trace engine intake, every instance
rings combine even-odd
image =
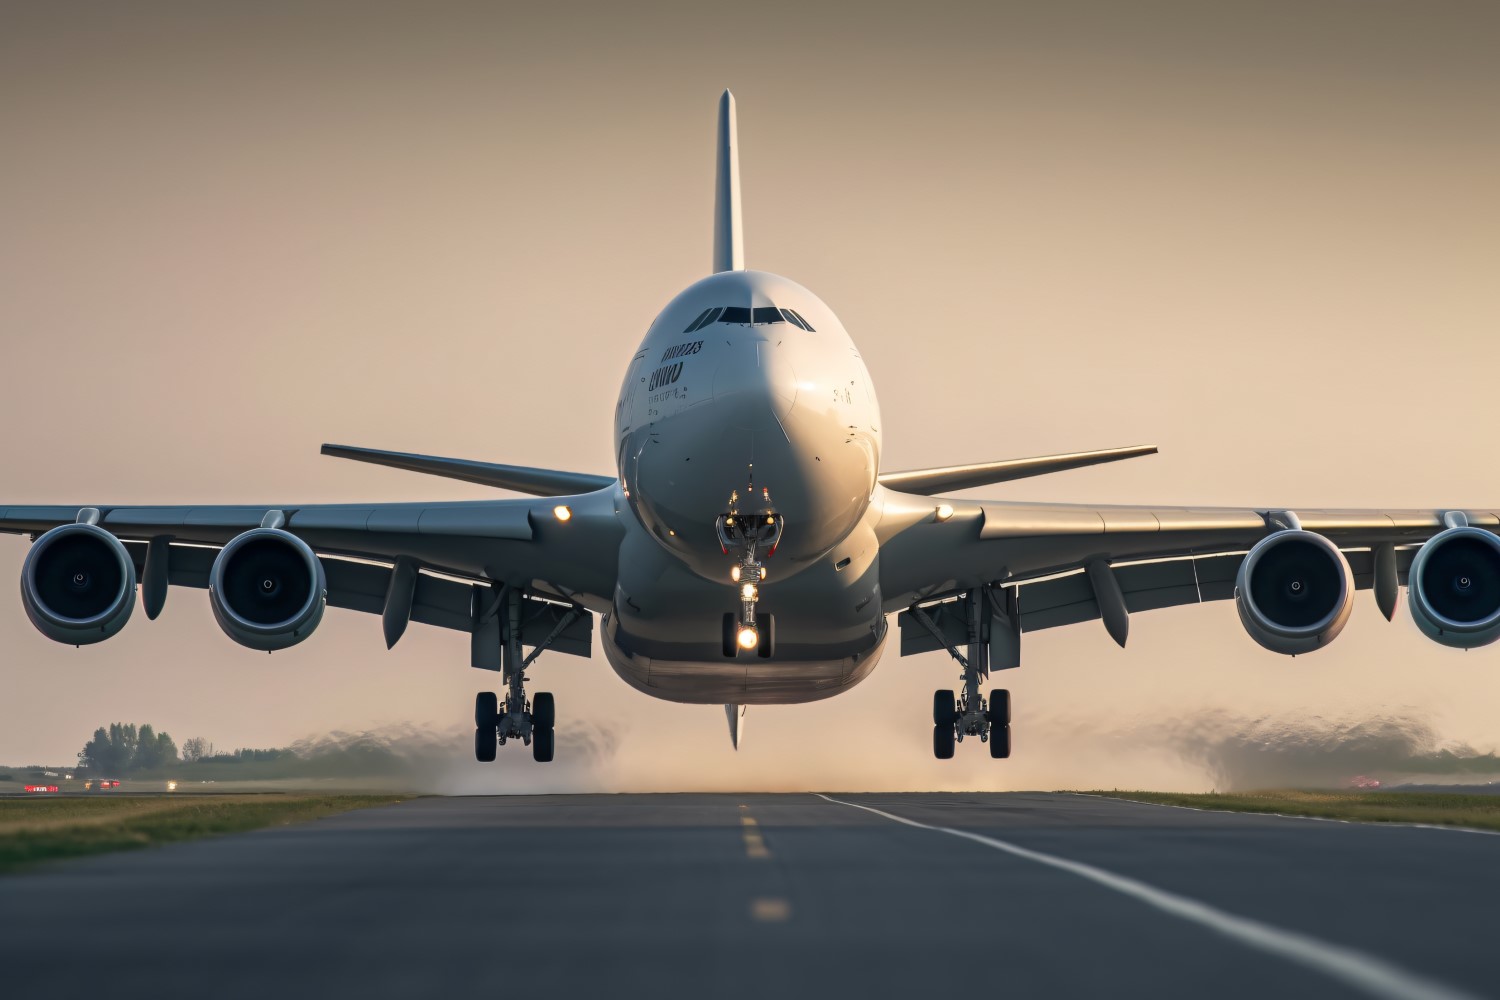
[[[1354,577],[1346,559],[1334,543],[1319,534],[1299,529],[1278,531],[1254,545],[1240,566],[1235,587],[1236,605],[1244,628],[1257,643],[1275,652],[1294,656],[1318,649],[1335,639],[1351,615]]]
[[[31,622],[43,635],[54,641],[76,645],[96,643],[116,635],[129,620],[136,601],[136,575],[134,563],[123,544],[113,534],[93,524],[75,523],[52,528],[34,543],[24,563],[21,580],[23,605]]]
[[[209,582],[210,600],[216,620],[227,635],[242,646],[267,652],[287,648],[309,637],[321,621],[326,603],[326,576],[321,562],[306,542],[283,530],[275,528],[257,528],[235,537],[221,551],[212,565]]]
[[[1500,538],[1488,531],[1471,526],[1451,527],[1428,540],[1417,552],[1408,575],[1409,606],[1414,619],[1423,633],[1438,643],[1455,648],[1472,648],[1489,644],[1500,638]]]

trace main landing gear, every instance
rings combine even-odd
[[[977,590],[964,597],[960,603],[969,626],[968,656],[961,653],[943,631],[921,607],[912,607],[911,615],[937,639],[962,668],[960,691],[937,690],[933,699],[933,752],[937,759],[944,760],[953,758],[956,745],[966,737],[977,737],[983,744],[988,742],[991,758],[1004,759],[1011,755],[1011,698],[1008,689],[991,689],[987,700],[981,695],[980,684],[988,677],[990,644],[982,628],[984,617],[989,614],[984,590]]]
[[[551,692],[538,692],[528,701],[525,689],[525,669],[561,635],[584,612],[580,607],[570,610],[547,637],[536,646],[528,657],[522,657],[521,640],[521,593],[513,587],[508,592],[508,623],[502,634],[501,651],[502,681],[506,687],[503,706],[496,692],[478,692],[475,703],[475,756],[478,761],[487,763],[496,760],[497,748],[514,739],[531,747],[534,761],[550,762],[554,759],[555,741],[555,702]]]
[[[980,698],[975,687],[972,700],[967,689],[960,700],[952,690],[939,690],[934,693],[933,722],[933,748],[936,759],[952,759],[956,744],[966,736],[975,736],[988,743],[991,757],[998,759],[1009,758],[1011,750],[1010,716],[1010,692],[1006,689],[991,689],[988,701]]]
[[[478,761],[487,763],[496,760],[497,748],[513,738],[531,746],[534,760],[538,762],[550,762],[554,759],[555,707],[553,696],[550,692],[538,692],[528,704],[523,689],[519,695],[508,692],[504,713],[500,712],[497,695],[492,692],[477,693],[475,708],[475,754]]]

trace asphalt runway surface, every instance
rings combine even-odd
[[[1015,793],[895,795],[588,795],[421,799],[276,829],[68,862],[0,879],[0,991],[9,996],[642,997],[1451,997],[1500,995],[1495,934],[1500,885],[1500,835],[1202,812],[1072,795]]]

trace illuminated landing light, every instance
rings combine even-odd
[[[741,576],[741,570],[740,566],[736,565],[732,567],[730,575],[732,582],[739,583]]]
[[[740,648],[747,650],[754,649],[758,643],[758,636],[756,630],[752,627],[741,627],[738,632],[737,637],[737,641]]]
[[[560,505],[553,508],[553,514],[558,521],[565,522],[569,521],[573,515],[570,507],[565,505]]]
[[[751,583],[745,583],[741,588],[741,599],[745,601],[756,601],[758,598],[758,590],[755,584]]]
[[[947,504],[940,504],[935,511],[935,517],[938,522],[944,522],[950,519],[954,515],[954,510],[952,506]]]

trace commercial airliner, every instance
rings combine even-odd
[[[1350,510],[1096,506],[943,499],[947,493],[1154,453],[1147,445],[892,473],[881,471],[881,419],[870,374],[838,318],[816,295],[785,277],[745,268],[734,97],[726,91],[719,102],[712,274],[680,292],[655,319],[627,366],[614,417],[614,477],[333,445],[324,454],[526,493],[527,498],[463,502],[232,506],[0,506],[0,531],[32,535],[20,585],[28,618],[48,639],[80,646],[111,638],[129,622],[138,598],[148,619],[160,615],[171,586],[206,589],[216,620],[230,639],[254,650],[279,651],[309,638],[330,606],[380,615],[387,646],[394,646],[412,621],[469,634],[471,667],[498,672],[498,691],[476,696],[475,756],[489,762],[506,742],[529,745],[537,762],[553,759],[556,710],[551,693],[526,694],[527,674],[544,651],[589,657],[596,637],[613,671],[638,692],[677,702],[723,705],[737,748],[747,706],[817,701],[850,689],[876,668],[896,613],[900,656],[943,650],[957,663],[961,687],[933,695],[933,753],[944,760],[968,737],[1000,759],[1011,755],[1011,700],[1005,688],[982,691],[991,673],[1019,667],[1023,633],[1095,620],[1123,647],[1133,613],[1203,601],[1234,600],[1246,632],[1264,648],[1290,656],[1320,650],[1344,629],[1356,590],[1369,589],[1388,620],[1405,585],[1414,622],[1435,643],[1467,649],[1500,638],[1500,509]]]

